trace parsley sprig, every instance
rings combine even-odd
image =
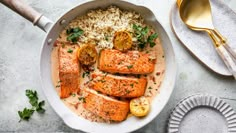
[[[68,34],[67,40],[73,42],[73,43],[77,42],[79,37],[84,33],[84,31],[78,27],[76,28],[70,28],[66,30],[67,36]]]
[[[44,100],[39,102],[38,100],[38,96],[36,91],[31,90],[27,90],[25,91],[27,98],[28,96],[29,102],[30,103],[32,107],[30,108],[24,108],[23,111],[18,111],[18,115],[20,116],[20,121],[23,120],[27,120],[27,122],[36,110],[39,113],[44,113],[45,111],[46,110],[42,107],[45,105],[45,101]]]
[[[151,48],[152,47],[156,46],[155,45],[155,41],[154,43],[155,40],[158,36],[158,34],[156,33],[153,34],[149,36],[148,37],[149,29],[146,25],[146,27],[142,27],[138,25],[134,24],[133,25],[134,34],[137,39],[139,43],[138,44],[139,48],[142,49],[147,45],[145,44],[149,44]]]

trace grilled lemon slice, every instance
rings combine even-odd
[[[146,97],[142,96],[143,97],[136,98],[131,100],[130,103],[130,110],[133,115],[136,116],[140,117],[145,116],[147,115],[150,109],[150,105],[149,101]]]
[[[95,45],[87,44],[83,45],[78,51],[78,58],[81,64],[86,65],[92,65],[96,62],[97,56],[97,52],[95,48]]]
[[[130,34],[131,33],[129,33],[126,31],[118,31],[117,33],[116,31],[113,39],[114,48],[121,51],[125,51],[129,50],[132,46],[132,38]]]

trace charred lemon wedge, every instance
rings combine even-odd
[[[116,31],[113,39],[114,48],[121,51],[125,51],[129,50],[132,46],[132,38],[130,34],[131,33],[129,33],[126,31],[118,31],[117,33]]]
[[[131,100],[130,103],[130,111],[133,115],[138,117],[142,117],[147,115],[150,109],[150,105],[149,101],[146,97],[142,96],[143,97],[136,98]]]
[[[82,65],[88,65],[86,66],[91,65],[92,65],[96,62],[97,56],[97,52],[95,48],[95,45],[90,44],[86,44],[82,46],[78,51],[78,58],[80,62]]]

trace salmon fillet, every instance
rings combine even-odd
[[[144,77],[139,78],[131,77],[118,76],[109,74],[99,73],[93,73],[92,76],[93,80],[89,83],[89,87],[95,90],[108,95],[118,97],[124,97],[129,98],[138,97],[143,95],[145,91],[147,83],[147,79]]]
[[[154,60],[150,59],[150,55],[148,54],[137,51],[129,51],[124,53],[117,50],[113,50],[105,49],[100,52],[100,54],[98,68],[103,71],[113,73],[132,74],[147,74],[153,72],[154,70],[155,63]]]
[[[83,105],[85,109],[101,117],[106,120],[118,121],[122,121],[126,119],[129,111],[129,102],[127,101],[120,101],[107,96],[101,95],[103,94],[98,94],[95,90],[89,89],[84,89],[83,92],[83,96],[84,94],[85,101]]]
[[[78,46],[74,45],[63,44],[59,45],[58,53],[59,63],[59,78],[61,83],[60,84],[60,97],[63,98],[69,97],[71,93],[77,93],[79,90],[79,63],[77,58],[77,54]]]

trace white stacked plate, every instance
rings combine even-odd
[[[194,95],[186,98],[181,101],[175,108],[171,113],[168,125],[168,133],[236,133],[236,114],[230,105],[221,99],[214,96],[205,94],[206,95],[199,94],[198,95]]]

